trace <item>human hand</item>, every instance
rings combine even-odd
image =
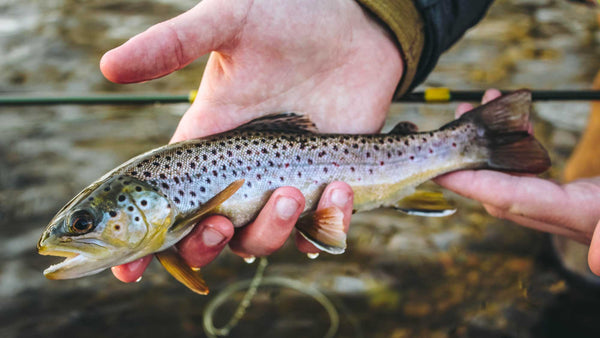
[[[586,244],[591,244],[588,259],[591,270],[596,274],[600,276],[600,177],[578,180],[567,184],[561,185],[551,181],[531,176],[517,175],[486,170],[465,170],[447,174],[434,180],[446,188],[466,197],[480,201],[488,212],[493,216],[510,220],[524,226],[543,231],[565,236]],[[501,95],[498,90],[487,90],[481,103],[486,103]],[[457,117],[474,108],[468,104],[460,104],[456,112]]]
[[[378,131],[383,124],[389,104],[402,74],[403,66],[400,54],[392,37],[355,2],[346,0],[324,1],[314,0],[264,1],[205,0],[182,15],[154,26],[104,55],[100,64],[102,72],[109,80],[120,83],[140,82],[160,77],[182,68],[204,54],[212,51],[195,101],[184,115],[173,137],[173,142],[221,132],[268,113],[283,111],[295,111],[308,114],[322,132],[370,133]],[[178,246],[185,259],[193,266],[203,266],[215,258],[228,242],[234,251],[243,256],[260,256],[269,254],[281,246],[292,230],[304,205],[304,198],[296,188],[284,187],[275,191],[263,210],[253,223],[234,233],[231,223],[223,217],[213,216],[204,220]],[[349,186],[337,181],[327,187],[319,204],[320,208],[338,204],[343,205],[346,228],[351,217],[352,193]],[[112,270],[123,281],[136,281],[150,261],[148,257]],[[296,241],[302,252],[317,252],[316,248],[297,236]]]

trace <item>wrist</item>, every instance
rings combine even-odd
[[[421,55],[425,41],[425,37],[423,20],[412,0],[357,0],[360,4],[379,19],[380,23],[388,29],[394,37],[397,46],[400,52],[404,67],[400,81],[397,87],[395,96],[401,96],[409,90],[415,77]]]

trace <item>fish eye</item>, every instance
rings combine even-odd
[[[88,232],[94,228],[93,216],[89,212],[82,210],[76,212],[71,216],[70,229],[71,233],[82,234]]]

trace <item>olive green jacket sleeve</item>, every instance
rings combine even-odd
[[[399,97],[406,93],[411,87],[417,71],[418,65],[425,42],[425,36],[423,20],[412,0],[356,0],[363,6],[371,12],[383,22],[391,31],[396,38],[404,63],[404,67],[403,74],[397,89],[395,96]]]
[[[482,19],[485,15],[493,0],[356,0],[364,7],[382,21],[396,38],[404,63],[404,71],[396,92],[396,97],[401,96],[423,81],[435,66],[441,54],[462,37],[466,31]]]

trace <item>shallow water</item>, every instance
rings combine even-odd
[[[600,332],[594,321],[600,313],[599,294],[568,285],[548,256],[546,236],[488,216],[478,203],[448,194],[459,203],[459,212],[448,218],[434,219],[405,216],[386,210],[354,215],[347,253],[341,256],[324,255],[311,261],[288,245],[271,257],[266,276],[285,276],[318,288],[333,300],[342,319],[338,337],[478,337],[597,336]],[[132,156],[167,142],[187,104],[180,105],[87,107],[73,106],[0,108],[0,337],[126,336],[202,336],[202,313],[206,303],[228,284],[250,277],[255,269],[227,251],[204,271],[214,296],[203,297],[192,294],[154,263],[139,284],[121,284],[108,272],[76,280],[47,281],[40,272],[57,259],[37,255],[34,244],[52,215],[85,185]],[[151,25],[191,7],[195,1],[30,1],[0,0],[0,94],[64,92],[72,94],[93,92],[184,93],[197,86],[205,58],[166,78],[136,85],[116,85],[104,80],[97,67],[101,54]],[[557,0],[498,0],[484,21],[445,55],[426,85],[442,85],[462,89],[496,87],[587,88],[597,71],[600,36],[595,13]],[[326,314],[315,301],[294,291],[274,288],[261,290],[232,337],[319,337],[329,326]],[[537,104],[536,134],[550,151],[554,164],[547,176],[557,178],[585,123],[588,104]],[[453,118],[454,105],[392,105],[388,125],[407,119],[424,129],[435,128]],[[218,314],[220,324],[228,316]]]

